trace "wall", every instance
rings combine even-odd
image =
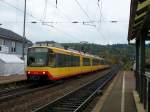
[[[1,39],[5,40],[5,44],[9,49],[9,53],[20,55],[22,55],[23,48],[21,47],[23,47],[23,43],[18,41],[15,41],[16,45],[16,52],[12,52],[11,50],[12,46],[12,41],[13,41],[15,40],[11,40],[3,38],[0,37],[0,39]],[[26,48],[25,54],[27,54],[27,50]],[[26,47],[27,47],[27,46],[26,45]]]

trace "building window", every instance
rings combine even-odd
[[[0,45],[4,45],[5,44],[5,40],[1,39],[0,40]]]
[[[11,45],[12,43],[11,48],[11,52],[16,52],[16,43],[17,42],[13,41],[12,41]]]

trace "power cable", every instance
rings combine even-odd
[[[55,23],[53,22],[47,22],[40,20],[36,17],[29,13],[26,14],[38,21],[38,23],[42,23],[42,25],[45,25],[50,26],[50,27],[55,29],[70,37],[76,38],[76,37],[72,35],[67,32],[63,31],[56,27],[48,24],[49,23]],[[2,2],[6,4],[11,7],[12,7],[21,12],[25,12],[23,10],[3,0],[0,0]],[[84,23],[85,26],[86,24],[85,25],[86,22],[82,21],[75,21],[73,22],[69,22],[72,23],[82,23],[83,24]],[[89,16],[87,17],[91,20],[89,22],[88,20],[87,23],[91,23],[97,22],[99,21],[92,21]],[[86,14],[86,12],[82,7],[80,4],[79,4],[77,4],[81,6],[80,9],[81,7],[84,11]],[[66,22],[54,22],[57,23],[68,23]],[[96,27],[96,29],[102,36],[102,31],[101,34],[97,28]],[[47,6],[46,5],[45,10],[48,10],[46,8]],[[76,0],[77,2],[78,3],[80,3],[78,1]],[[46,17],[46,13],[45,15],[45,16],[42,17]],[[47,12],[45,11],[43,12],[45,13]],[[28,23],[32,23],[34,22],[30,22]],[[47,0],[44,2],[46,3]],[[104,36],[103,34],[102,39]],[[58,11],[58,8],[57,9]]]
[[[74,36],[73,36],[70,34],[61,30],[60,29],[46,23],[41,20],[40,20],[32,15],[33,14],[27,13],[26,14],[38,21],[42,23],[42,25],[50,26],[50,27],[55,29],[65,34],[65,35],[69,35],[69,38],[71,36],[72,37],[76,37]],[[5,1],[1,0],[0,0],[1,2],[19,11],[23,13],[24,11],[19,8],[18,8],[15,6]]]
[[[56,1],[56,9],[57,7],[57,0]]]
[[[101,24],[102,14],[102,0],[101,3],[101,8],[99,4],[100,3],[99,0],[98,0],[97,5],[99,9],[99,16],[100,14],[99,21],[100,25]]]
[[[68,21],[71,21],[70,17],[68,16],[57,7],[58,8],[56,8],[58,12],[62,14]],[[55,7],[55,6],[49,3],[49,0],[47,3],[53,7]]]
[[[97,28],[96,29],[99,33],[100,34],[102,35],[102,37],[105,41],[110,42],[106,40],[108,40],[108,38],[106,38],[106,37],[101,31],[100,33],[100,29],[98,29],[101,27],[102,21],[102,8],[103,4],[102,6],[102,0],[98,0],[97,3],[97,4],[99,11],[99,16],[100,14],[99,18],[99,28]]]
[[[1,2],[17,10],[23,13],[25,12],[21,9],[7,2],[3,0],[0,0],[0,2]],[[26,12],[27,15],[35,19],[38,19],[32,15],[33,14],[27,13]]]
[[[43,20],[44,21],[46,17],[47,9],[47,5],[48,1],[46,0],[45,0],[45,4],[42,17],[41,16],[41,20]]]
[[[80,4],[78,1],[79,0],[75,0],[75,1],[80,8],[88,18],[91,22],[92,21],[88,14]]]

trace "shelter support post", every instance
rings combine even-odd
[[[144,84],[144,80],[145,68],[145,39],[143,34],[141,37],[140,35],[140,56],[139,60],[140,64],[139,62],[140,77],[139,83],[140,85],[140,92],[139,96],[140,94],[140,99],[143,104],[144,100],[144,94],[143,96],[144,92],[144,86],[143,88]]]
[[[136,90],[138,93],[139,95],[140,90],[139,79],[140,79],[139,75],[140,77],[139,70],[139,43],[140,45],[139,41],[140,42],[137,38],[136,43],[136,58],[135,56],[136,60],[136,70],[135,74],[136,80]]]

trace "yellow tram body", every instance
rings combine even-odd
[[[40,79],[40,77],[46,77],[46,79],[53,80],[58,80],[67,77],[69,77],[81,74],[95,71],[105,69],[109,67],[109,65],[104,63],[104,59],[99,57],[75,51],[68,50],[61,48],[52,47],[46,46],[36,46],[29,48],[28,53],[27,66],[26,71],[28,80],[29,79]],[[38,55],[38,53],[36,53],[33,56],[34,53],[32,52],[35,52],[43,53],[44,50],[47,51],[46,49],[50,50],[51,53],[46,54],[49,58],[46,63],[49,63],[49,59],[50,61],[51,59],[50,66],[47,64],[43,66],[34,66],[34,64],[30,64],[35,62],[34,56]],[[30,55],[30,49],[32,49],[31,53],[32,55]],[[38,51],[39,50],[35,51],[33,50],[38,49],[40,50]],[[39,51],[42,50],[43,48],[43,51],[39,52]],[[48,56],[50,55],[51,57]],[[42,56],[41,59],[42,61]],[[57,60],[57,65],[56,63]],[[95,61],[95,65],[94,63]],[[102,63],[99,63],[100,62]]]

